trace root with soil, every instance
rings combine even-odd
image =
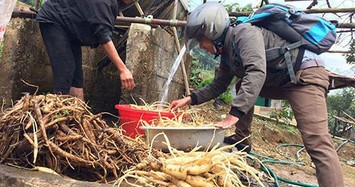
[[[33,95],[25,94],[14,106],[3,111],[0,116],[0,140],[3,144],[0,148],[0,164],[4,163],[27,167],[42,166],[50,168],[57,172],[74,178],[95,181],[108,182],[118,179],[121,173],[133,165],[139,163],[148,156],[146,144],[141,139],[133,139],[123,135],[120,129],[114,128],[110,128],[102,118],[102,113],[95,115],[90,112],[88,106],[80,99],[66,95],[55,95],[51,94],[43,95]]]

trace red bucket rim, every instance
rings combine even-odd
[[[119,110],[124,110],[130,112],[137,112],[137,111],[141,112],[145,114],[152,115],[160,114],[164,116],[179,116],[179,113],[166,112],[162,111],[161,112],[157,111],[150,111],[146,110],[134,109],[130,106],[132,105],[126,104],[117,104],[116,103],[115,108]]]

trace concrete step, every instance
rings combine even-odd
[[[0,187],[53,187],[93,187],[112,187],[112,184],[102,184],[94,182],[90,182],[80,181],[57,175],[45,172],[35,171],[13,167],[5,165],[0,165]]]

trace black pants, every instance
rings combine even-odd
[[[83,86],[82,56],[81,45],[71,40],[67,32],[59,25],[48,23],[41,23],[39,24],[41,32],[47,51],[50,61],[53,73],[54,83],[53,93],[69,94],[70,87],[82,88]]]

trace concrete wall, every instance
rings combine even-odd
[[[11,104],[11,100],[16,100],[20,98],[23,92],[29,92],[32,94],[35,92],[36,88],[24,84],[21,80],[39,87],[37,94],[41,94],[51,92],[53,85],[53,81],[51,68],[43,41],[40,34],[38,23],[30,19],[24,19],[16,18],[11,20],[5,34],[3,54],[0,64],[0,74],[2,75],[0,79],[0,96],[7,107]],[[118,103],[119,99],[119,76],[116,68],[111,64],[106,67],[103,71],[99,72],[97,67],[97,63],[104,55],[97,49],[91,49],[88,47],[82,47],[83,55],[84,87],[86,100],[94,111],[104,111],[115,112],[114,105]]]
[[[139,104],[139,98],[141,98],[148,103],[151,103],[156,101],[160,101],[160,94],[162,93],[164,85],[167,80],[174,62],[178,54],[175,46],[174,38],[167,32],[159,27],[155,28],[151,28],[150,26],[141,24],[132,24],[130,30],[126,48],[127,52],[126,63],[128,67],[133,73],[136,84],[136,88],[132,91],[124,91],[124,96],[130,100],[127,102],[132,102],[130,96],[134,98]],[[181,98],[184,93],[184,89],[181,66],[180,65],[169,87],[169,93],[166,101],[170,102],[172,99]],[[190,69],[189,64],[186,69]]]
[[[0,62],[0,72],[1,76],[0,81],[0,94],[3,100],[8,105],[12,99],[16,100],[21,96],[21,92],[34,92],[36,89],[25,84],[20,80],[23,80],[31,84],[39,86],[39,93],[47,92],[51,90],[52,81],[51,70],[42,41],[37,24],[31,20],[27,19],[11,19],[9,24],[5,33],[2,59]]]

